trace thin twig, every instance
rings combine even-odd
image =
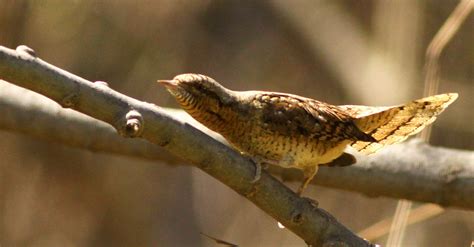
[[[457,6],[432,40],[429,45],[426,52],[425,75],[425,84],[424,95],[434,95],[438,90],[440,78],[439,71],[439,59],[442,52],[447,44],[454,36],[466,18],[473,9],[474,7],[474,0],[461,0]],[[429,125],[420,136],[425,140],[430,134],[431,128]]]
[[[407,221],[407,225],[409,225],[424,221],[424,220],[429,219],[438,215],[445,210],[441,207],[434,204],[424,204],[412,210],[408,217]],[[375,241],[380,238],[387,234],[390,230],[393,218],[389,217],[382,220],[357,233],[361,236],[370,241]]]

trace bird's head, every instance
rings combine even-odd
[[[168,91],[174,96],[183,109],[189,112],[200,111],[218,113],[220,109],[223,105],[230,104],[234,99],[233,91],[225,88],[213,79],[207,76],[196,74],[182,74],[177,76],[176,76],[171,80],[158,80],[158,82],[165,86]]]

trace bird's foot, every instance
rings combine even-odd
[[[261,176],[262,166],[260,162],[255,162],[254,160],[255,169],[255,173],[254,177],[251,182],[251,183],[255,183],[260,180]]]
[[[262,168],[266,170],[268,167],[268,163],[265,161],[259,158],[254,157],[250,157],[251,161],[254,163],[255,167],[255,175],[251,182],[251,183],[255,183],[260,180],[262,171]]]

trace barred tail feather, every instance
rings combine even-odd
[[[435,121],[436,117],[448,106],[457,99],[458,94],[454,93],[442,94],[419,99],[403,105],[388,107],[349,106],[339,106],[349,112],[356,118],[355,123],[359,129],[375,138],[376,142],[355,141],[351,146],[357,150],[365,154],[369,154],[374,153],[385,146],[403,141],[410,136],[418,133],[425,127]]]

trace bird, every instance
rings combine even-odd
[[[217,132],[227,140],[233,148],[254,161],[256,168],[254,183],[260,178],[262,164],[276,165],[285,168],[295,168],[303,171],[304,180],[297,192],[300,196],[317,173],[319,165],[344,166],[355,164],[356,160],[354,156],[344,151],[348,145],[366,155],[374,153],[388,145],[398,143],[419,132],[434,121],[439,114],[458,97],[458,93],[445,93],[416,100],[400,105],[384,107],[356,105],[333,105],[309,98],[292,94],[266,91],[236,91],[228,89],[212,78],[199,74],[188,73],[177,75],[171,80],[158,80],[175,99],[182,109],[211,130]]]

